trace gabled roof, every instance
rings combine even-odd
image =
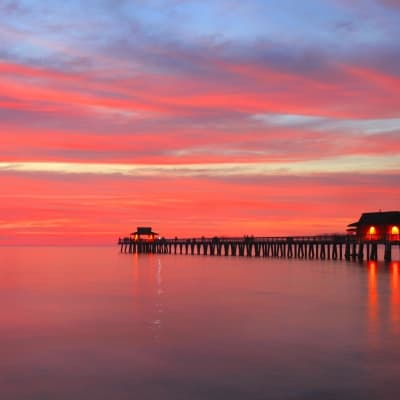
[[[348,227],[357,227],[361,225],[396,225],[400,224],[400,211],[387,211],[385,212],[381,212],[363,213],[360,218],[358,222],[355,222],[348,225]]]

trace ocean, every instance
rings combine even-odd
[[[397,399],[400,370],[400,263],[329,261],[261,258],[176,255],[138,255],[120,254],[118,247],[0,247],[0,398],[6,400],[121,399],[273,399]]]

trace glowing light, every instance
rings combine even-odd
[[[397,226],[393,226],[391,230],[391,234],[394,235],[399,235],[399,227]]]
[[[375,227],[373,226],[371,226],[368,231],[369,237],[369,239],[373,239],[377,232]]]

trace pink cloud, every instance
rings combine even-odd
[[[276,126],[255,120],[254,115],[267,113],[329,117],[332,121],[350,119],[397,118],[400,107],[400,79],[378,70],[351,64],[331,65],[313,78],[301,72],[284,72],[275,67],[214,57],[208,60],[217,72],[212,80],[207,74],[166,74],[146,72],[115,78],[113,73],[96,70],[91,73],[71,74],[49,68],[39,68],[4,62],[0,63],[0,136],[1,140],[0,161],[65,161],[154,164],[257,162],[298,161],[347,155],[392,155],[398,148],[398,131],[376,132],[367,135],[344,128],[316,130],[310,125]],[[352,222],[362,211],[397,208],[399,195],[398,185],[379,180],[381,167],[376,166],[376,179],[369,185],[345,175],[310,176],[308,180],[283,175],[278,179],[259,177],[258,181],[243,177],[230,179],[182,178],[123,179],[119,177],[73,176],[3,173],[0,194],[2,205],[0,235],[7,243],[73,243],[113,243],[118,236],[141,224],[151,224],[165,236],[227,235],[306,234],[344,231],[346,223]]]

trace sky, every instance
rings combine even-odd
[[[0,9],[0,244],[112,244],[140,226],[149,226],[165,237],[306,235],[345,232],[346,225],[357,220],[363,211],[400,210],[400,0],[201,0],[84,0],[1,0]]]

